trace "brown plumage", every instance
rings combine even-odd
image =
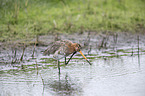
[[[56,59],[58,62],[58,68],[60,73],[59,62],[59,60],[63,58],[65,58],[65,63],[67,66],[68,63],[73,56],[76,52],[80,52],[82,56],[86,59],[87,62],[91,65],[91,64],[83,54],[80,49],[81,49],[81,48],[80,44],[76,43],[72,43],[71,41],[67,40],[59,40],[61,41],[57,41],[49,45],[47,49],[45,50],[43,54],[46,55],[55,54],[53,55],[54,59]],[[66,58],[69,54],[70,55],[71,53],[72,55],[68,61],[68,62],[66,62]]]
[[[71,41],[67,40],[59,40],[61,41],[57,41],[50,45],[48,47],[44,52],[43,54],[46,55],[54,54],[54,58],[57,59],[61,59],[61,57],[66,57],[67,56],[71,54],[76,51],[79,51],[81,48],[80,44],[76,43],[72,43]],[[59,55],[60,57],[58,57]]]

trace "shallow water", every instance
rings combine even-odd
[[[0,67],[0,96],[145,96],[145,57],[145,44],[143,40],[140,43],[139,55],[138,50],[137,43],[133,42],[137,39],[136,38],[129,40],[125,42],[120,37],[120,42],[118,39],[118,45],[113,45],[113,43],[109,43],[107,48],[99,50],[96,48],[92,48],[88,55],[88,49],[83,49],[82,51],[87,57],[92,64],[91,67],[78,52],[66,67],[64,64],[64,59],[61,60],[61,73],[59,76],[57,67],[56,62],[51,56],[43,56],[41,51],[47,47],[37,47],[35,53],[35,57],[32,59],[31,54],[34,47],[30,47],[26,49],[26,53],[22,62],[11,64],[12,57],[9,53],[12,51],[5,51],[1,52],[0,57],[1,58]],[[91,46],[98,40],[92,37],[91,42]],[[21,50],[17,50],[20,52],[21,54]],[[125,43],[129,41],[129,43]],[[5,58],[2,56],[6,56]]]

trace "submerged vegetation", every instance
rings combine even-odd
[[[144,7],[145,1],[143,0],[0,0],[0,41],[6,41],[14,39],[14,40],[35,37],[33,36],[48,34],[53,32],[66,33],[80,32],[87,31],[113,31],[113,32],[117,31],[137,32],[141,32],[145,31],[145,5]]]

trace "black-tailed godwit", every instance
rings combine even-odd
[[[87,62],[91,65],[91,64],[83,54],[81,50],[80,51],[81,48],[80,44],[76,43],[72,43],[71,41],[67,40],[59,40],[61,41],[57,41],[52,44],[44,51],[44,55],[55,54],[53,55],[54,59],[58,60],[57,61],[59,73],[60,73],[60,67],[59,60],[63,58],[65,58],[65,65],[67,65],[75,53],[76,55],[77,52],[81,52],[79,53],[85,58]],[[69,55],[72,54],[68,61],[66,63],[66,57]]]

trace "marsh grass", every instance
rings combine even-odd
[[[144,7],[145,1],[143,0],[1,0],[0,3],[0,41],[14,40],[21,39],[31,38],[37,35],[43,35],[56,32],[63,33],[83,32],[86,31],[94,31],[99,32],[104,31],[123,32],[121,31],[132,32],[137,32],[144,31],[145,27],[145,5]]]

